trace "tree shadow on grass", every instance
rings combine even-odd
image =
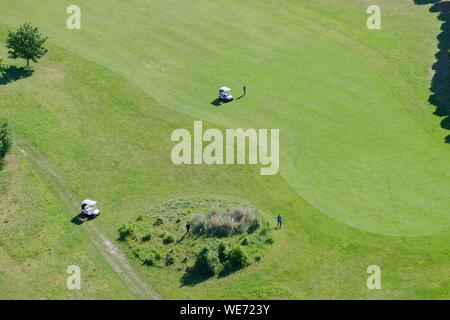
[[[432,67],[434,74],[430,89],[432,93],[429,99],[429,103],[436,107],[434,115],[442,118],[441,125],[442,129],[450,130],[450,61],[449,57],[450,43],[450,2],[439,0],[414,0],[415,5],[423,5],[432,4],[432,5],[429,11],[432,13],[439,13],[438,19],[443,22],[441,29],[441,33],[437,36],[438,42],[438,51],[435,56],[436,57],[436,61]],[[450,144],[450,134],[445,139],[446,143]]]
[[[3,86],[16,81],[30,77],[33,75],[34,71],[32,70],[27,69],[23,67],[19,68],[14,66],[9,66],[6,71],[6,75],[2,77],[0,77],[0,86]]]
[[[180,283],[181,281],[181,287],[187,286],[192,287],[209,279],[213,277],[211,276],[204,275],[191,271],[188,270],[182,277]]]
[[[239,271],[238,269],[234,269],[225,267],[219,272],[218,277],[220,278],[224,278],[230,275]]]

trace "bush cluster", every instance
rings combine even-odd
[[[192,271],[198,274],[205,276],[211,276],[215,275],[218,270],[219,262],[219,258],[218,260],[217,254],[214,249],[213,249],[208,246],[204,246],[196,256],[195,262],[192,268]]]
[[[147,266],[151,266],[155,265],[157,261],[161,260],[162,258],[161,252],[160,252],[157,250],[152,249],[148,250],[138,251],[138,256],[143,262],[143,264]]]
[[[228,237],[232,235],[245,232],[252,233],[260,227],[260,220],[250,207],[234,207],[222,213],[217,208],[213,208],[209,214],[198,215],[191,220],[192,232],[197,235],[206,235],[216,237]]]
[[[233,272],[235,272],[244,268],[250,263],[247,255],[239,245],[230,249],[228,244],[221,242],[216,248],[208,246],[203,247],[196,256],[195,262],[193,266],[189,271],[205,277],[213,276],[218,273],[223,276]]]
[[[119,229],[119,239],[120,241],[124,241],[128,238],[135,238],[136,231],[136,227],[135,224],[131,223],[129,223],[122,225]]]
[[[0,162],[3,161],[6,156],[6,155],[10,153],[12,148],[12,132],[9,124],[8,121],[4,120],[0,120]]]
[[[271,238],[270,227],[268,223],[260,219],[256,209],[249,208],[244,205],[231,204],[218,201],[209,201],[177,200],[152,209],[149,213],[140,215],[133,221],[122,225],[118,231],[119,240],[123,241],[142,264],[148,266],[169,268],[184,273],[181,282],[185,285],[190,285],[214,276],[222,277],[242,269],[254,262],[260,260],[265,251],[267,245],[266,241]],[[190,223],[190,232],[187,232],[186,225]]]
[[[175,262],[175,255],[173,250],[169,251],[166,255],[165,260],[165,265],[168,266],[173,265]]]
[[[166,235],[165,235],[163,239],[163,243],[167,245],[168,244],[174,243],[175,241],[175,239],[173,235],[169,234],[168,234]]]

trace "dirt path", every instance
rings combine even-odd
[[[98,249],[104,258],[121,279],[136,296],[142,299],[150,299],[157,300],[161,299],[158,293],[142,280],[137,273],[129,263],[121,250],[93,223],[88,223],[84,229],[92,242]],[[16,144],[21,152],[35,168],[56,193],[64,204],[74,212],[79,210],[79,199],[73,194],[64,179],[57,171],[43,154],[36,148],[25,140],[17,137]]]

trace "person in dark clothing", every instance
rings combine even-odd
[[[282,222],[283,220],[281,215],[279,214],[277,218],[277,227],[280,228],[282,227]]]
[[[186,225],[186,234],[190,235],[188,234],[190,234],[191,224],[188,222]]]
[[[243,87],[243,96],[246,96],[247,92],[247,87],[245,84]]]

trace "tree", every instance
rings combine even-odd
[[[228,262],[230,251],[230,249],[228,244],[222,241],[219,245],[218,248],[218,255],[219,261],[223,264],[225,264],[227,260]]]
[[[217,257],[217,253],[209,247],[205,245],[200,251],[197,255],[195,263],[193,267],[193,271],[202,276],[213,276],[216,272],[218,267],[219,261]]]
[[[28,68],[31,59],[35,63],[47,53],[48,49],[44,47],[44,45],[48,38],[43,36],[42,35],[37,27],[35,27],[29,23],[25,23],[16,31],[9,31],[8,36],[6,42],[6,47],[8,48],[8,52],[9,58],[15,59],[20,58],[27,60],[27,66]]]
[[[229,254],[229,261],[233,270],[237,271],[247,266],[248,264],[248,257],[246,253],[239,246],[234,248],[233,248]]]
[[[5,77],[7,73],[7,69],[8,67],[7,65],[3,63],[3,59],[0,59],[0,78],[1,78]]]
[[[12,132],[9,124],[8,121],[0,121],[0,161],[4,159],[8,153],[10,153],[12,146]]]

